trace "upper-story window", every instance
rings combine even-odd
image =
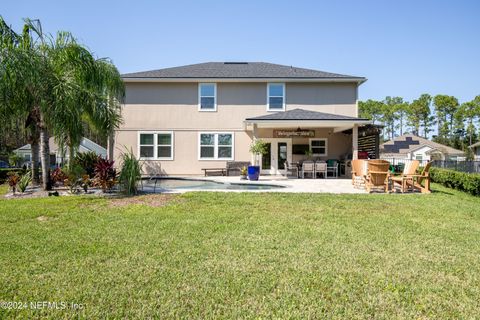
[[[285,110],[285,84],[283,83],[269,83],[267,89],[267,110],[270,111],[281,111]]]
[[[199,86],[199,111],[216,111],[217,107],[216,100],[216,84],[214,83],[200,83]]]

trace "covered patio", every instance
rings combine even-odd
[[[359,158],[359,151],[361,157],[366,157],[365,151],[359,150],[359,133],[363,134],[363,129],[372,122],[367,119],[300,109],[295,109],[283,112],[278,112],[256,117],[248,118],[244,121],[245,130],[250,132],[253,140],[260,139],[267,143],[267,153],[261,157],[261,174],[266,175],[279,175],[294,174],[296,167],[297,177],[305,177],[299,173],[305,172],[304,163],[313,162],[328,164],[329,170],[322,175],[318,175],[313,171],[309,173],[312,178],[321,177],[350,177],[349,162],[353,159]]]

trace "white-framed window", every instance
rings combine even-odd
[[[216,91],[216,83],[199,83],[198,90],[199,100],[198,110],[201,111],[215,111],[217,110]]]
[[[268,83],[267,86],[267,111],[284,111],[285,109],[285,84],[283,83]]]
[[[415,154],[415,160],[423,161],[423,155],[421,154]]]
[[[310,150],[311,150],[313,155],[320,156],[327,156],[328,152],[327,147],[327,139],[325,138],[321,138],[317,139],[309,139],[310,146]]]
[[[198,156],[199,160],[234,160],[234,134],[231,132],[199,132],[199,145]]]
[[[174,145],[173,132],[171,131],[156,131],[154,132],[139,132],[138,155],[140,159],[145,160],[173,160]]]

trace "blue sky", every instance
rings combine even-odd
[[[382,99],[388,95],[401,96],[410,101],[422,93],[455,95],[462,103],[480,94],[480,40],[480,1],[322,1],[207,1],[89,1],[37,1],[8,0],[2,3],[0,14],[19,31],[24,17],[41,19],[45,31],[67,30],[71,32],[100,57],[110,57],[122,73],[211,61],[263,61],[341,73],[364,76],[370,79],[360,88],[360,99]]]

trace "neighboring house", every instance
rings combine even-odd
[[[477,142],[477,143],[470,145],[469,148],[471,148],[473,152],[474,156],[474,160],[479,161],[480,161],[480,142]]]
[[[65,162],[69,157],[69,153],[67,149],[64,155],[55,141],[53,137],[50,137],[49,141],[50,155],[50,161],[52,165],[59,165]],[[77,152],[88,152],[92,151],[106,159],[107,154],[107,150],[103,147],[97,144],[89,139],[84,137],[81,142]],[[31,161],[31,157],[32,153],[30,144],[27,144],[13,151],[15,153],[23,158],[23,162],[27,163]]]
[[[283,172],[285,161],[297,161],[305,158],[305,151],[311,150],[315,158],[328,159],[349,159],[357,157],[359,128],[372,122],[358,117],[358,87],[365,82],[365,78],[261,62],[212,62],[122,75],[126,88],[125,103],[122,108],[123,123],[115,135],[114,157],[117,161],[124,150],[134,150],[139,158],[145,160],[144,170],[160,174],[200,174],[203,168],[225,168],[226,161],[254,161],[248,149],[254,139],[259,138],[268,143],[268,152],[261,160],[262,173],[278,174]]]
[[[380,159],[413,160],[427,161],[434,160],[452,160],[450,161],[464,160],[465,155],[463,151],[428,140],[427,139],[410,134],[406,134],[393,139],[380,145]]]

